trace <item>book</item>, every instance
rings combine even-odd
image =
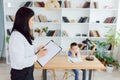
[[[31,2],[33,1],[27,1],[24,5],[24,7],[31,7],[33,3]]]
[[[71,8],[71,2],[66,0],[64,2],[64,7],[67,8]]]
[[[79,18],[78,23],[84,23],[88,22],[89,18],[87,17],[80,17],[80,20]]]
[[[112,18],[111,16],[111,20],[110,23],[113,23],[115,19],[114,15]]]
[[[98,31],[96,29],[95,31],[97,35],[96,37],[100,37],[100,35]]]
[[[10,37],[12,29],[7,29],[7,35],[9,35]]]
[[[15,16],[10,16],[13,22],[15,20]]]
[[[38,18],[40,22],[44,22],[44,18],[43,15],[39,15]]]
[[[90,30],[90,34],[89,32],[90,37],[100,37],[100,35],[98,31],[96,30]]]
[[[51,36],[55,35],[54,32],[55,34],[55,30],[49,30],[46,35],[47,36]]]
[[[48,22],[47,17],[45,16],[43,16],[43,22]]]
[[[67,17],[64,16],[62,17],[63,21],[68,23],[69,21]]]
[[[82,23],[85,23],[88,17],[84,17],[82,21]]]
[[[10,15],[9,16],[10,20],[13,22],[14,21]]]
[[[117,18],[113,16],[114,17],[107,17],[104,22],[105,23],[114,23],[114,20]]]
[[[67,3],[67,8],[71,8],[71,2],[69,0]]]
[[[64,3],[64,7],[67,8],[67,1],[65,0]]]
[[[86,1],[83,6],[83,8],[90,8],[90,2],[88,1]]]
[[[45,7],[45,3],[43,2],[34,2],[35,7]]]
[[[97,2],[92,3],[94,4],[94,8],[98,8],[98,6]]]
[[[78,23],[81,23],[83,18],[84,17],[80,17],[80,20],[79,18]]]
[[[58,1],[58,2],[61,8],[62,2],[63,1]]]

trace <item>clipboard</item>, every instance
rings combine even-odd
[[[37,61],[40,65],[42,67],[46,64],[54,57],[63,49],[52,40],[51,40],[44,46],[46,47],[43,47],[48,49],[48,53],[44,56],[38,59]]]

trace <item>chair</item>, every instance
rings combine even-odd
[[[74,80],[75,75],[73,71],[72,70],[68,70],[66,69],[63,76],[62,80]],[[67,50],[63,52],[62,53],[61,55],[68,56],[68,51]]]

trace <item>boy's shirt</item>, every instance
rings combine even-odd
[[[71,58],[72,52],[70,51],[68,51],[68,56],[70,56]],[[77,52],[75,55],[77,56]]]

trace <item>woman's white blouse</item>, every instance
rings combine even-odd
[[[33,65],[36,60],[37,62],[37,56],[35,55],[34,46],[29,44],[27,40],[21,33],[17,31],[13,31],[10,38],[9,43],[9,51],[10,55],[11,65],[12,68],[20,70],[24,68],[29,67]]]

